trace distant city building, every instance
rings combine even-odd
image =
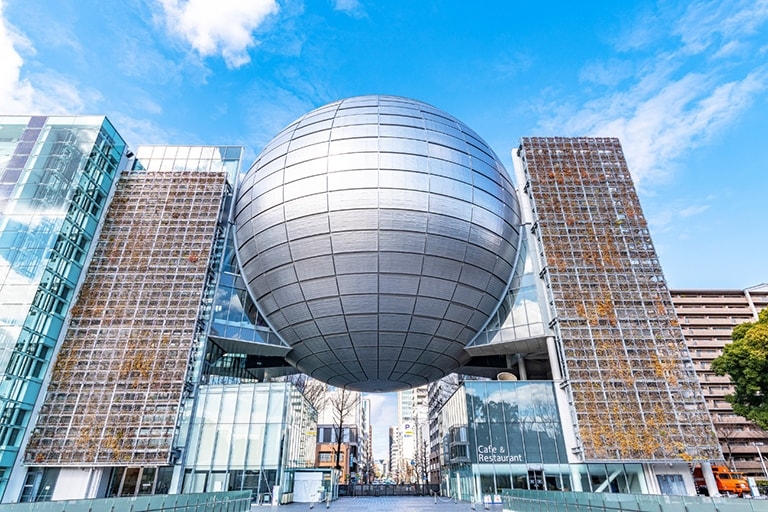
[[[373,430],[372,419],[371,402],[370,398],[363,398],[361,401],[361,419],[360,426],[361,430],[364,434],[358,456],[358,481],[361,483],[371,483],[375,475],[375,470],[373,448]]]
[[[405,473],[405,469],[402,464],[402,435],[399,425],[389,426],[389,449],[388,476],[396,482],[399,482]]]
[[[759,312],[768,306],[768,284],[762,284],[742,290],[703,290],[699,289],[671,290],[672,298],[703,392],[724,455],[729,466],[751,476],[765,479],[764,466],[761,457],[768,454],[768,433],[744,418],[735,414],[724,396],[733,391],[728,376],[717,376],[711,370],[711,361],[721,354],[724,347],[731,342],[731,333],[736,324],[757,321]]]
[[[327,388],[318,417],[318,426],[316,468],[340,468],[340,483],[358,483],[363,477],[368,459],[369,431],[369,401],[363,399],[361,392],[331,388]]]
[[[428,478],[429,415],[427,397],[428,387],[424,385],[411,389],[398,392],[398,415],[401,437],[401,460],[399,464],[402,471],[402,479],[408,483],[425,483]]]

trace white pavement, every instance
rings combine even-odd
[[[492,512],[502,512],[502,505],[491,505],[488,509],[482,504],[471,504],[463,500],[457,503],[452,500],[438,497],[435,501],[434,497],[416,497],[408,496],[402,497],[386,496],[384,497],[343,497],[331,502],[327,510],[329,512],[470,512],[474,510],[481,512],[488,510]],[[271,510],[275,512],[287,512],[310,511],[310,505],[306,503],[292,503],[287,505],[275,506],[259,506],[253,505],[250,512],[267,512]],[[326,503],[314,504],[313,512],[322,512],[326,511]]]

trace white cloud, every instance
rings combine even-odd
[[[648,8],[645,8],[638,12],[635,19],[629,18],[622,20],[623,26],[619,30],[620,35],[611,37],[613,43],[620,52],[627,52],[654,45],[663,31],[663,21],[657,13]]]
[[[618,136],[622,141],[625,153],[636,180],[641,183],[644,179],[663,176],[668,172],[666,168],[672,160],[706,140],[746,110],[756,93],[765,89],[768,77],[765,69],[758,69],[740,80],[717,85],[711,77],[692,72],[676,80],[672,80],[651,95],[635,94],[624,94],[595,102],[589,106],[591,126],[587,130],[590,134],[601,136]]]
[[[253,33],[269,16],[278,12],[278,4],[273,0],[158,0],[164,12],[168,29],[185,40],[203,57],[221,54],[229,68],[238,68],[250,62],[248,49],[258,44]]]
[[[158,126],[156,123],[145,118],[137,118],[122,112],[116,112],[109,115],[110,120],[117,126],[120,134],[127,143],[131,147],[135,150],[138,145],[147,144],[169,144],[174,138],[168,131]]]
[[[504,54],[497,57],[497,61],[493,64],[496,74],[496,79],[505,79],[523,74],[530,69],[533,63],[533,59],[527,54],[523,52],[510,53]]]
[[[633,76],[634,71],[632,65],[627,61],[616,59],[611,59],[607,61],[594,61],[589,63],[582,68],[578,78],[584,82],[594,83],[600,85],[615,86],[621,82]]]
[[[25,67],[24,56],[35,56],[35,50],[31,41],[8,22],[3,14],[3,0],[0,0],[0,111],[7,114],[74,114],[88,114],[95,113],[96,106],[102,101],[102,95],[97,89],[82,86],[64,75],[48,68],[41,72],[23,73]],[[127,116],[122,116],[118,113],[114,117],[125,119],[125,126],[121,126],[120,133],[134,135],[150,132],[153,135],[163,132],[144,121],[133,120]],[[156,113],[160,110],[159,104],[150,97],[139,97],[139,105],[145,111]],[[77,50],[80,46],[64,37],[68,47]],[[54,29],[55,34],[62,34],[62,29]],[[50,38],[50,34],[44,34],[45,38]],[[137,140],[148,140],[142,137]]]
[[[28,39],[5,20],[3,13],[3,0],[0,0],[0,110],[7,113],[25,113],[30,111],[33,101],[34,90],[29,80],[21,78],[21,70],[23,63],[23,59],[17,48],[30,53],[34,51]]]
[[[707,212],[711,212],[711,207],[719,200],[714,194],[701,198],[680,197],[672,200],[667,200],[662,203],[650,203],[654,205],[646,211],[647,220],[654,234],[672,233],[676,239],[685,239],[689,237],[692,231],[701,232],[707,232],[712,229],[711,216],[701,218],[697,221],[693,219]]]
[[[676,31],[684,44],[684,49],[692,53],[700,53],[716,45],[725,46],[735,39],[754,34],[762,24],[768,23],[768,0],[741,0],[733,2],[725,2],[719,0],[690,3],[684,14],[677,23]]]
[[[365,14],[363,7],[359,0],[334,0],[334,8],[335,10],[344,12],[354,17],[363,17]]]
[[[739,53],[745,49],[746,45],[738,41],[730,41],[722,46],[712,57],[714,59],[718,59],[727,58]]]
[[[680,211],[679,214],[682,217],[689,217],[697,215],[703,213],[709,209],[710,205],[692,205],[685,208]]]
[[[91,108],[101,97],[99,92],[90,88],[83,88],[57,72],[49,71],[23,76],[22,71],[24,64],[23,55],[35,55],[35,50],[31,41],[9,23],[3,14],[3,0],[0,0],[0,111],[7,114],[61,114],[65,113],[72,114],[82,113],[87,108]]]
[[[252,141],[253,147],[260,148],[267,144],[276,134],[291,122],[313,109],[317,103],[314,91],[303,91],[296,93],[292,91],[303,87],[303,82],[297,80],[293,85],[293,90],[278,86],[268,81],[254,81],[244,96],[248,102],[240,108],[245,114],[250,131],[247,138]]]
[[[676,25],[675,40],[667,42],[667,47],[638,65],[634,74],[623,82],[618,90],[614,84],[624,74],[622,69],[611,70],[613,61],[587,63],[582,71],[582,80],[606,85],[604,95],[590,100],[579,106],[549,105],[557,114],[540,125],[548,133],[620,137],[635,182],[642,187],[643,181],[663,179],[674,170],[675,160],[708,140],[737,119],[748,109],[757,95],[768,88],[768,66],[751,67],[743,66],[744,71],[738,71],[741,61],[734,59],[753,43],[763,41],[759,36],[749,39],[768,18],[768,0],[762,0],[756,3],[744,2],[721,9],[713,3],[700,3],[690,7]],[[707,60],[728,56],[717,65],[701,64],[701,51]]]

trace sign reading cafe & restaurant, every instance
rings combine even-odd
[[[524,462],[522,454],[515,454],[515,455],[508,453],[504,447],[498,447],[491,445],[481,445],[477,447],[478,463],[507,463]]]

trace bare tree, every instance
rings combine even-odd
[[[327,400],[327,393],[328,385],[321,382],[303,373],[298,373],[284,377],[286,381],[293,383],[296,387],[318,412],[324,408]]]
[[[340,456],[343,439],[343,428],[347,417],[354,413],[360,402],[361,393],[342,388],[336,389],[329,393],[327,405],[331,408],[333,415],[333,429],[336,436],[336,454],[335,452],[336,469],[341,470]]]
[[[723,442],[727,449],[728,466],[734,471],[736,468],[734,464],[732,453],[732,442],[736,440],[739,434],[742,430],[738,424],[721,423],[716,428],[716,434],[722,445]]]
[[[414,417],[416,440],[415,438],[414,461],[416,466],[415,469],[416,477],[419,485],[423,485],[428,479],[428,475],[429,469],[428,460],[429,440],[427,419],[420,416],[417,410]]]

